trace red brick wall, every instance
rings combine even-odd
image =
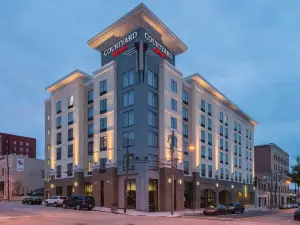
[[[10,134],[0,133],[1,138],[2,136],[2,141],[0,141],[2,151],[1,155],[6,155],[7,153],[7,146],[10,154],[24,155],[28,154],[28,157],[31,158],[36,158],[36,139],[34,138],[32,138],[20,136]],[[21,142],[23,142],[23,145],[21,145]],[[26,146],[26,143],[28,143],[28,146]],[[28,149],[28,152],[25,150]],[[7,145],[7,141],[8,139],[8,143]],[[23,149],[23,151],[20,150]]]

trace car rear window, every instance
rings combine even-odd
[[[94,197],[90,196],[85,196],[85,199],[88,200],[94,200]]]

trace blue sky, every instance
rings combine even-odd
[[[153,0],[144,2],[166,25],[186,43],[189,48],[187,52],[178,57],[176,66],[187,76],[193,73],[198,72],[247,113],[260,123],[255,132],[255,144],[275,143],[294,156],[299,153],[300,139],[300,102],[297,97],[300,86],[300,44],[300,1],[250,0],[246,1],[200,0],[184,1],[180,0],[160,1]],[[44,100],[50,95],[45,90],[46,86],[77,68],[89,73],[100,67],[100,54],[87,45],[87,40],[136,6],[141,1],[129,0],[109,1],[91,0],[87,1],[69,0],[44,1],[36,0],[17,1],[5,0],[0,2],[0,132],[37,137],[38,157],[44,158]]]

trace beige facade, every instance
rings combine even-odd
[[[2,197],[7,198],[8,194],[8,184],[9,182],[9,187],[10,199],[22,195],[26,195],[31,191],[36,189],[40,189],[44,187],[44,168],[45,164],[44,160],[39,159],[29,158],[26,156],[11,154],[8,158],[8,168],[7,165],[7,158],[8,157],[4,156],[0,158],[0,181],[2,189],[0,193],[2,193]],[[7,173],[7,168],[9,172],[9,175]],[[8,176],[10,181],[8,182]]]

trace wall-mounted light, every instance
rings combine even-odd
[[[109,178],[107,181],[107,184],[111,183],[110,182]]]
[[[171,178],[168,178],[168,183],[171,183]]]
[[[182,161],[181,160],[180,165],[182,165]]]
[[[97,184],[97,181],[95,181],[94,184]]]
[[[76,180],[74,183],[75,188],[76,187],[78,186],[78,182]]]
[[[254,192],[256,189],[254,186],[253,188]]]
[[[111,162],[111,159],[108,159],[109,163]]]
[[[196,185],[199,186],[200,184],[199,180],[198,182],[197,180]]]
[[[179,183],[180,184],[182,184],[182,180],[180,178]]]
[[[76,169],[77,167],[77,165],[75,164]]]
[[[198,169],[200,167],[200,163],[197,167]]]
[[[216,187],[219,187],[219,183],[216,183]]]
[[[50,187],[53,188],[54,188],[54,184],[51,184]]]
[[[232,190],[234,187],[233,183],[231,186]]]

